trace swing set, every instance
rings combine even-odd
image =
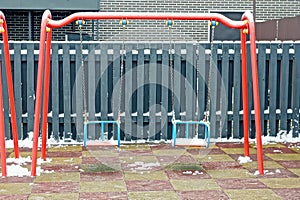
[[[38,140],[40,128],[40,118],[41,106],[43,102],[42,137],[41,159],[46,159],[47,122],[48,105],[50,73],[50,59],[52,32],[52,28],[60,28],[76,20],[80,30],[81,52],[82,50],[82,34],[81,29],[84,24],[84,20],[120,20],[121,25],[125,28],[129,20],[166,20],[166,24],[169,28],[170,32],[175,20],[206,20],[211,22],[212,30],[212,39],[214,34],[214,28],[218,22],[230,28],[240,29],[241,35],[242,63],[242,77],[244,120],[244,155],[249,157],[249,148],[248,133],[249,129],[248,108],[248,99],[246,55],[246,34],[250,34],[250,48],[254,103],[256,134],[256,140],[259,174],[264,175],[263,165],[261,133],[260,106],[258,79],[258,72],[256,58],[256,44],[255,29],[253,17],[249,11],[245,12],[240,21],[234,21],[220,14],[214,13],[207,13],[203,14],[193,13],[151,13],[103,12],[81,12],[75,13],[61,20],[52,20],[51,12],[47,9],[43,15],[41,25],[39,56],[37,80],[36,97],[33,142],[31,175],[36,176],[37,155],[38,147]],[[204,125],[205,129],[205,138],[207,141],[206,146],[208,147],[210,138],[209,113],[210,102],[209,97],[206,107],[206,112],[202,121],[180,121],[175,119],[174,106],[174,94],[172,94],[172,133],[173,145],[176,146],[176,125],[185,124],[187,128],[190,124]],[[118,146],[120,146],[120,104],[119,106],[118,119],[115,121],[88,121],[86,107],[84,77],[84,67],[83,56],[81,58],[83,82],[84,110],[84,147],[86,145],[88,125],[93,124],[101,124],[101,137],[104,141],[104,124],[116,124],[118,128]],[[123,40],[121,62],[121,70],[120,93],[122,93],[122,71],[124,67],[124,42]],[[174,87],[172,60],[172,56],[170,51],[170,67],[172,83],[172,91]],[[211,50],[213,47],[213,41],[211,41]],[[210,57],[210,66],[212,62],[212,57]],[[171,50],[171,38],[170,40],[170,50]],[[188,128],[187,129],[186,136],[188,136]],[[210,93],[208,89],[208,98]]]

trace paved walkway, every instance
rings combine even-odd
[[[123,146],[119,149],[112,147],[89,147],[83,150],[81,146],[55,147],[48,149],[48,156],[52,161],[41,165],[42,169],[53,173],[43,173],[35,178],[31,177],[9,177],[0,179],[0,199],[80,199],[148,199],[152,200],[157,199],[198,199],[300,199],[300,144],[270,144],[264,146],[265,169],[268,170],[264,176],[255,176],[254,174],[257,169],[256,152],[253,146],[250,150],[252,162],[240,165],[237,158],[243,154],[243,144],[218,143],[207,150],[203,148],[189,148],[179,147],[173,148],[169,145],[133,145]],[[31,154],[30,149],[21,149],[21,156],[25,157]],[[8,153],[13,158],[12,149]],[[26,166],[30,169],[30,163]]]

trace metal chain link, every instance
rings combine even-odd
[[[169,27],[169,66],[171,81],[170,79],[171,83],[172,100],[171,104],[172,102],[172,123],[174,123],[175,119],[175,107],[174,103],[175,105],[174,88],[174,73],[173,62],[172,43],[172,27]]]
[[[87,108],[87,104],[86,89],[85,72],[84,58],[83,55],[83,44],[82,31],[82,27],[83,26],[79,25],[80,39],[80,44],[81,56],[81,60],[82,76],[82,85],[83,101],[83,108],[84,118],[84,122],[87,123],[88,121]]]
[[[210,60],[209,73],[207,87],[208,88],[207,93],[207,101],[206,108],[204,116],[204,120],[202,121],[209,122],[209,118],[210,102],[210,98],[211,90],[210,92],[211,75],[212,69],[213,57],[214,43],[213,45],[214,39],[214,34],[215,26],[212,26],[211,40],[210,47],[211,52],[210,55]]]
[[[122,42],[121,53],[121,57],[120,74],[120,86],[119,97],[118,114],[118,118],[117,120],[120,125],[121,122],[120,118],[121,112],[121,101],[122,95],[123,79],[123,71],[125,71],[124,60],[125,48],[125,44],[124,37],[122,37]],[[125,27],[123,25],[123,27],[122,31],[124,32]]]

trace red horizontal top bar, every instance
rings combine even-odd
[[[85,20],[120,20],[124,19],[129,20],[214,20],[219,22],[231,28],[241,29],[246,27],[246,23],[243,21],[235,21],[228,18],[223,15],[216,13],[204,13],[200,14],[196,13],[158,13],[140,12],[136,13],[132,12],[77,12],[63,19],[59,20],[48,20],[47,26],[51,28],[59,28],[64,26],[76,20],[84,19]]]

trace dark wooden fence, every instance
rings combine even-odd
[[[84,43],[83,57],[86,70],[85,83],[89,120],[111,120],[117,118],[120,98],[122,136],[124,140],[141,139],[158,140],[171,138],[172,90],[174,94],[174,107],[177,120],[201,120],[205,111],[208,94],[210,47],[210,43],[173,43],[172,60],[174,71],[174,90],[171,85],[172,75],[169,69],[169,43],[125,43],[124,68],[121,80],[120,77],[120,65],[122,58],[122,43],[112,42],[90,43]],[[299,132],[300,82],[300,43],[262,42],[257,45],[258,51],[259,81],[262,116],[262,126],[264,135],[276,136],[280,132],[293,130],[293,137],[298,137]],[[48,119],[49,124],[48,128],[49,134],[56,138],[72,136],[73,139],[81,140],[83,133],[83,102],[81,56],[80,43],[53,43],[52,48],[50,97]],[[243,132],[240,43],[223,42],[225,43],[215,43],[214,48],[209,90],[211,102],[210,106],[212,134],[212,138],[243,138]],[[20,138],[25,138],[33,129],[35,94],[38,57],[38,43],[28,43],[10,42],[18,127]],[[11,137],[7,89],[4,83],[5,124],[7,138]],[[250,137],[254,139],[255,133],[251,79],[249,77],[250,117]],[[89,138],[98,139],[100,135],[100,130],[98,126],[90,126],[89,131]],[[191,138],[196,133],[203,138],[203,132],[200,128],[190,127]],[[105,130],[110,138],[116,129],[112,126],[107,126]],[[185,134],[183,126],[178,136],[181,137]],[[251,77],[250,63],[248,61],[248,76]],[[122,81],[122,92],[120,92],[120,80]],[[6,78],[3,72],[4,82]]]

